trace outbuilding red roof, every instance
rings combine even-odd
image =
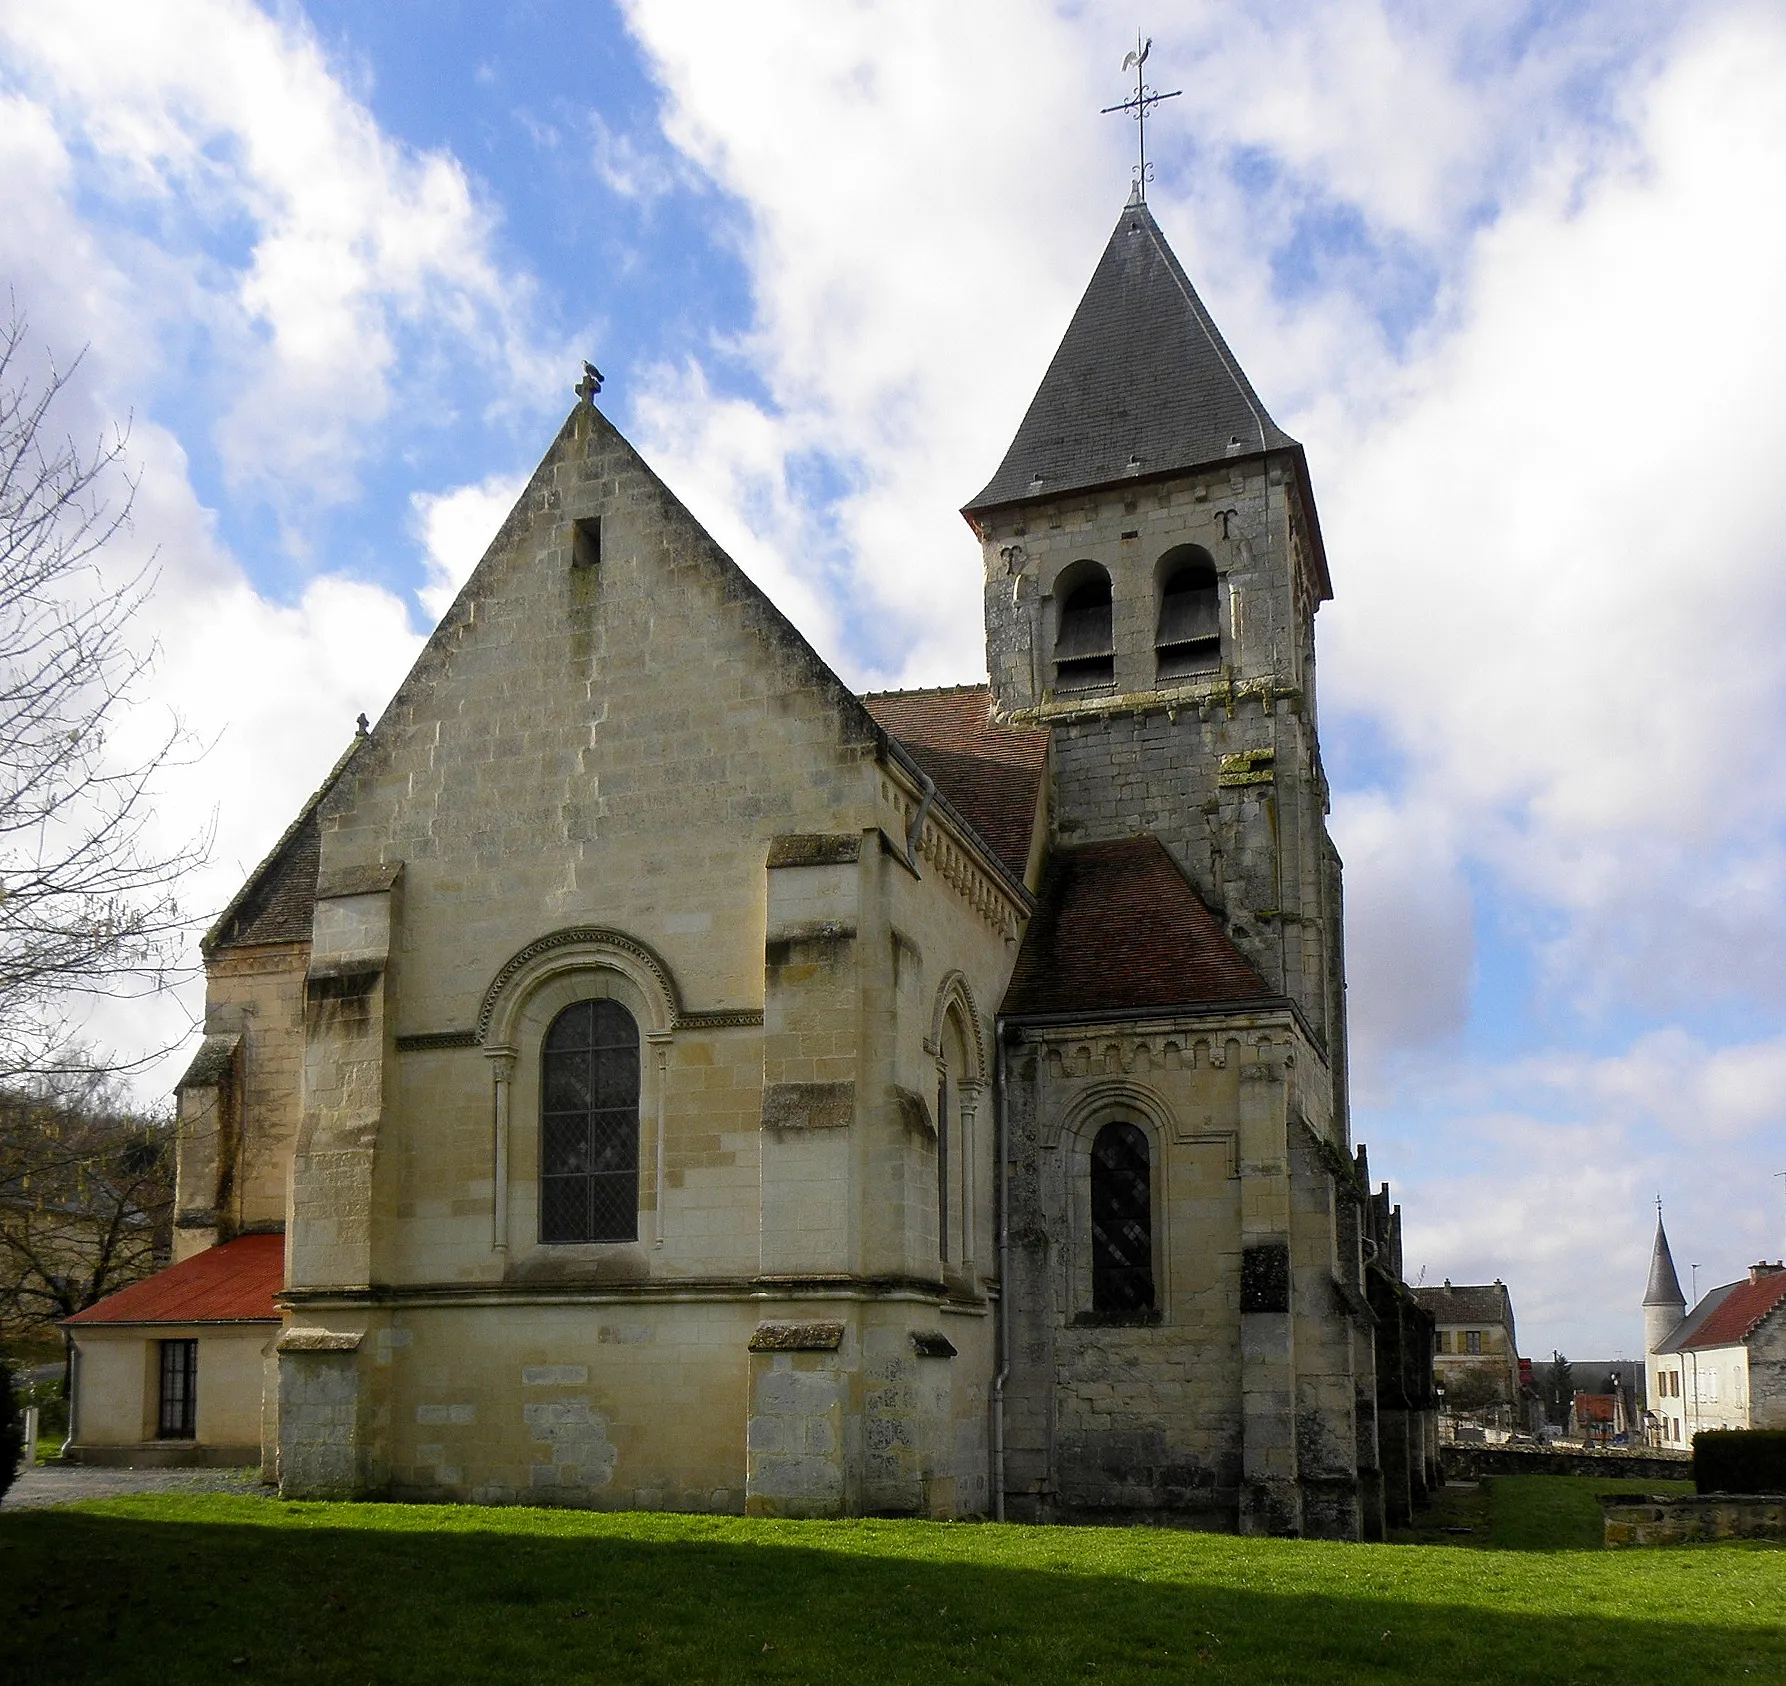
[[[861,700],[877,723],[904,746],[948,801],[1019,880],[1027,867],[1049,740],[1047,728],[998,725],[992,722],[990,690],[985,684],[865,695]]]
[[[1008,1014],[1094,1013],[1260,1000],[1273,993],[1227,934],[1162,844],[1152,835],[1057,849],[1050,858],[1037,911],[1030,921],[1002,1010]]]
[[[1679,1343],[1681,1349],[1699,1349],[1740,1344],[1774,1308],[1786,1299],[1786,1271],[1774,1270],[1751,1280],[1734,1284],[1693,1333]]]
[[[254,1234],[208,1249],[116,1293],[63,1321],[66,1326],[84,1327],[111,1324],[277,1321],[281,1315],[273,1300],[284,1283],[284,1236],[277,1234]]]

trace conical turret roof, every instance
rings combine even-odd
[[[1685,1308],[1685,1302],[1659,1211],[1646,1294],[1642,1303],[1646,1306],[1677,1306]]]
[[[963,513],[1040,497],[1051,497],[1144,475],[1188,469],[1232,457],[1300,447],[1271,419],[1143,202],[1126,206],[1052,362],[996,474]]]

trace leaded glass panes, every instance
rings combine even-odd
[[[1151,1310],[1155,1302],[1152,1262],[1150,1149],[1146,1134],[1133,1123],[1118,1121],[1103,1125],[1094,1139],[1091,1156],[1092,1298],[1094,1311],[1123,1313]]]
[[[540,1239],[549,1243],[632,1241],[637,1238],[640,1041],[636,1022],[624,1006],[607,998],[575,1003],[556,1016],[543,1042],[541,1060]]]

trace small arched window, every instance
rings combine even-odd
[[[1108,575],[1094,563],[1086,563],[1069,570],[1064,594],[1060,596],[1060,610],[1055,652],[1057,686],[1066,689],[1086,688],[1114,681],[1114,657],[1112,591]]]
[[[1090,1183],[1092,1250],[1092,1306],[1096,1312],[1124,1313],[1153,1310],[1155,1303],[1153,1264],[1150,1148],[1146,1134],[1132,1122],[1118,1121],[1105,1124],[1094,1138],[1091,1156]]]
[[[1187,545],[1170,550],[1160,562],[1161,597],[1155,642],[1159,679],[1168,680],[1208,670],[1220,664],[1221,650],[1218,579],[1213,558],[1202,547]]]
[[[637,1240],[640,1067],[639,1032],[632,1014],[616,1000],[594,999],[575,1003],[557,1015],[544,1038],[541,1057],[540,1240],[545,1243],[616,1242]]]

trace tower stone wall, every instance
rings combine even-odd
[[[1053,842],[1069,845],[1150,833],[1160,838],[1267,982],[1299,1006],[1334,1073],[1334,1118],[1346,1130],[1345,1007],[1339,861],[1326,829],[1328,797],[1316,722],[1314,616],[1321,593],[1298,464],[1291,454],[1273,452],[1145,483],[1112,487],[990,513],[977,523],[983,549],[988,662],[994,698],[1003,716],[1053,728]],[[1162,680],[1156,650],[1166,559],[1194,545],[1214,562],[1218,585],[1220,657],[1193,675]],[[1064,599],[1089,562],[1104,570],[1111,581],[1113,677],[1106,685],[1076,688],[1061,681],[1056,660]]]

